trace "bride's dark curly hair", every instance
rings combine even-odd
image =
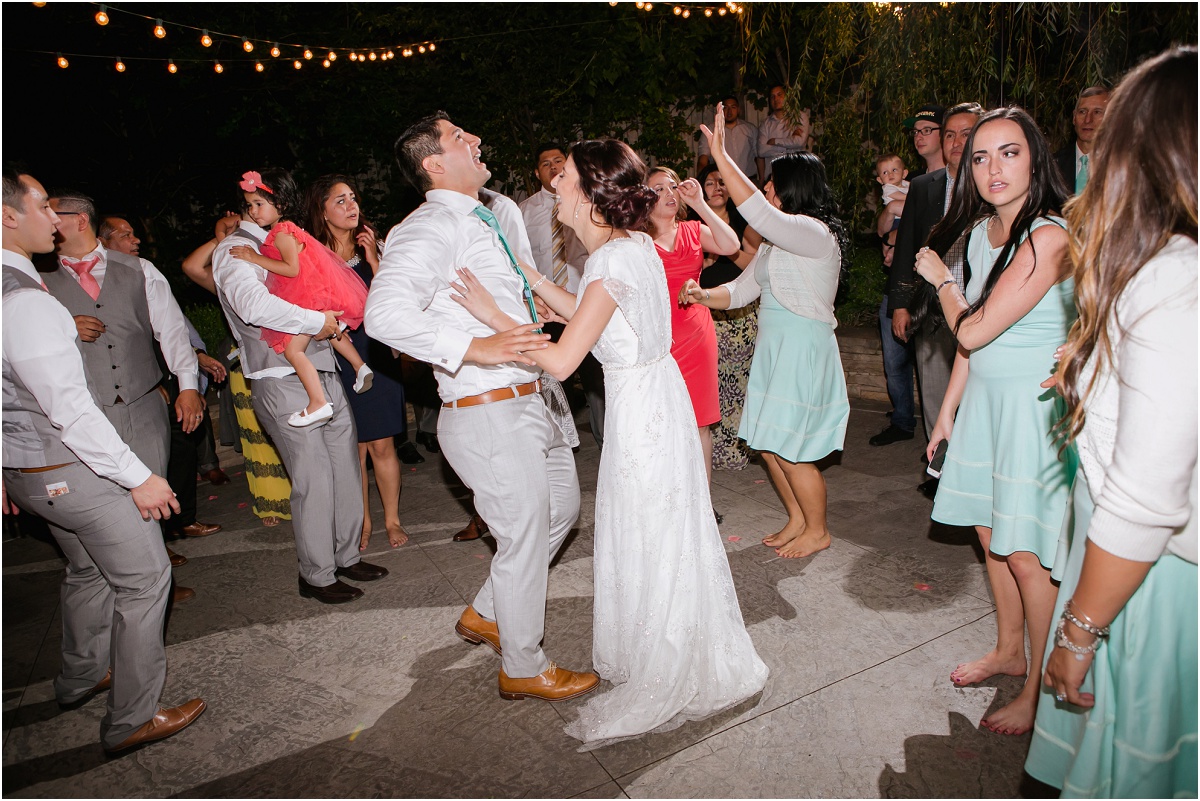
[[[656,194],[646,185],[647,167],[637,154],[625,143],[612,139],[579,141],[571,147],[571,155],[579,175],[580,189],[599,212],[606,224],[615,229],[641,230],[658,200]]]

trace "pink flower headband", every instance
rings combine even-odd
[[[254,192],[260,189],[270,194],[274,194],[273,190],[262,182],[262,178],[259,172],[255,171],[249,171],[244,173],[238,186],[245,192]]]

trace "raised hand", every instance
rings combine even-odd
[[[722,103],[718,103],[716,107],[714,118],[714,125],[712,129],[702,124],[701,129],[702,134],[706,137],[710,147],[710,153],[715,155],[718,151],[725,152],[725,134],[726,130],[724,109]]]
[[[705,203],[703,196],[703,190],[698,181],[694,178],[687,178],[679,184],[677,190],[679,194],[690,207],[695,208],[700,204]]]
[[[952,277],[948,267],[944,263],[937,253],[927,247],[923,247],[917,252],[915,264],[916,270],[927,282],[936,287]]]
[[[374,271],[378,269],[379,264],[379,260],[377,240],[377,235],[370,226],[366,226],[364,230],[355,236],[356,244],[364,249],[366,255],[366,259]]]

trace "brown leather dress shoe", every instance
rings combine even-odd
[[[474,610],[472,606],[468,606],[462,614],[455,627],[455,631],[463,640],[474,645],[485,643],[491,647],[498,655],[502,655],[497,623],[483,618]]]
[[[331,604],[344,603],[356,600],[364,594],[362,590],[337,580],[333,584],[322,587],[312,586],[301,577],[299,581],[299,592],[302,597],[314,598],[324,603]]]
[[[458,542],[476,540],[487,534],[489,531],[487,524],[478,514],[473,514],[469,522],[465,528],[453,536],[453,541]]]
[[[169,548],[166,548],[167,553],[172,567],[179,567],[184,565],[189,561],[186,557],[175,552]]]
[[[230,477],[218,467],[203,473],[204,478],[214,485],[218,486],[230,483]]]
[[[136,730],[125,740],[116,746],[106,748],[110,753],[119,751],[150,742],[167,738],[185,728],[197,719],[207,706],[202,699],[196,698],[172,709],[160,707],[158,711],[151,719]]]
[[[172,588],[172,602],[177,604],[192,599],[196,594],[194,589],[177,585]]]
[[[598,676],[589,672],[576,672],[559,668],[552,661],[546,671],[532,678],[509,678],[501,668],[498,679],[500,696],[507,700],[522,700],[528,697],[554,702],[579,697],[595,689],[599,682]]]
[[[202,537],[214,534],[221,530],[222,526],[219,524],[207,524],[199,522],[195,522],[189,525],[179,528],[177,532],[188,537]]]
[[[72,701],[65,702],[59,701],[59,707],[64,710],[72,710],[80,708],[96,695],[111,688],[112,676],[111,667],[102,679],[82,696]]]
[[[371,581],[380,579],[387,576],[389,572],[386,568],[361,561],[349,566],[335,569],[335,575],[355,581]]]

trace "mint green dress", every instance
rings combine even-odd
[[[1074,469],[1074,459],[1069,450],[1061,460],[1051,430],[1066,409],[1056,390],[1038,387],[1055,369],[1054,350],[1065,341],[1076,316],[1073,297],[1074,279],[1068,279],[1052,287],[1033,309],[992,341],[970,352],[970,371],[951,437],[932,515],[933,520],[950,525],[991,527],[991,552],[1003,556],[1019,551],[1033,552],[1047,569],[1053,567]],[[969,302],[977,299],[1001,249],[989,246],[985,218],[972,229],[967,256],[973,272],[965,293]],[[1043,225],[1062,224],[1062,220],[1042,218],[1035,222],[1031,231]]]

